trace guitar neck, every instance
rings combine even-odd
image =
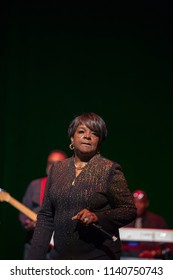
[[[8,203],[9,203],[21,212],[31,219],[31,220],[36,221],[37,219],[37,214],[25,206],[17,200],[14,198],[10,196],[10,200],[9,198]]]

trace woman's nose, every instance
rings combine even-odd
[[[87,131],[89,132],[85,132],[84,137],[87,138],[91,138],[91,132]]]

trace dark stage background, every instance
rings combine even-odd
[[[84,5],[76,7],[66,2],[60,5],[55,1],[30,1],[23,3],[15,0],[12,4],[7,3],[1,10],[1,85],[1,108],[0,112],[1,128],[0,153],[1,153],[0,186],[21,202],[28,183],[33,179],[44,176],[47,156],[51,149],[63,149],[70,157],[69,142],[67,135],[67,129],[70,121],[78,114],[83,112],[94,111],[103,117],[107,124],[109,134],[101,150],[102,155],[120,163],[128,181],[131,191],[139,188],[148,192],[150,203],[150,210],[162,215],[167,221],[170,227],[173,228],[173,206],[172,202],[173,186],[172,158],[173,154],[172,76],[173,72],[172,39],[172,12],[168,4],[155,6],[151,0],[140,6],[122,3],[122,7],[113,5],[109,1],[106,6],[92,7]],[[0,259],[21,259],[25,233],[18,222],[18,211],[8,203],[2,202],[0,206],[0,232],[1,240]]]

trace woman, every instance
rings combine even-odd
[[[47,251],[52,234],[54,231],[54,246],[50,254],[50,259],[64,259],[69,260],[82,259],[86,260],[97,259],[109,260],[110,259],[120,259],[121,246],[119,238],[119,228],[127,224],[136,218],[136,211],[131,194],[121,168],[119,164],[101,156],[100,151],[100,146],[107,135],[107,129],[104,121],[101,117],[94,113],[85,113],[76,117],[70,124],[68,130],[68,135],[71,141],[70,149],[74,151],[74,155],[68,159],[55,163],[52,167],[49,174],[44,198],[42,208],[39,213],[36,227],[32,242],[32,247],[30,251],[28,259],[44,259]],[[117,237],[116,241],[109,237],[113,235]]]

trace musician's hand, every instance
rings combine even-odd
[[[99,221],[98,220],[98,219],[95,213],[91,212],[87,209],[86,208],[84,209],[79,212],[74,216],[73,215],[72,220],[77,220],[82,222],[88,225],[89,224],[95,222]]]
[[[24,226],[26,230],[31,231],[29,230],[34,230],[36,225],[36,222],[32,221],[28,219],[25,221],[25,222]]]

